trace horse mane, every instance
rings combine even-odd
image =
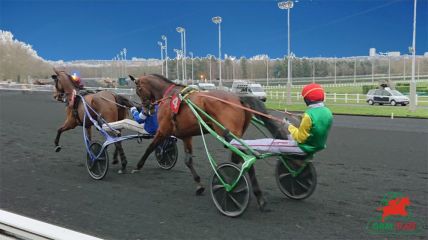
[[[179,86],[186,87],[186,85],[180,84],[174,82],[159,74],[149,74],[152,76],[159,78],[164,81],[168,83],[173,84]]]

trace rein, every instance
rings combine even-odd
[[[103,99],[120,107],[129,109],[130,108],[124,105],[122,105],[116,102],[110,100],[104,97],[100,97]]]
[[[241,105],[233,103],[229,101],[223,100],[223,99],[208,95],[202,94],[199,95],[202,96],[217,100],[222,102],[236,107],[244,110],[255,114],[258,115],[265,117],[272,120],[277,121],[282,123],[283,121],[283,119],[278,118],[271,115],[267,114],[257,111],[254,110],[250,108],[245,107]]]
[[[164,91],[164,92],[162,96],[163,96],[162,98],[151,103],[151,105],[155,105],[161,103],[167,99],[171,98],[171,96],[165,96],[176,86],[178,85],[172,84]]]

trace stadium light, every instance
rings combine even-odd
[[[215,16],[217,17],[213,17],[212,20],[213,23],[218,24],[219,40],[219,60],[218,58],[219,64],[219,85],[221,88],[222,84],[221,67],[221,28],[222,18],[219,16]]]
[[[293,8],[294,4],[294,2],[290,0],[286,1],[278,2],[278,7],[283,10],[287,10],[287,19],[288,39],[288,43],[287,58],[288,62],[287,82],[287,104],[291,104],[291,74],[290,55],[290,9]]]

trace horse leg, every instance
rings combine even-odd
[[[121,169],[117,172],[120,174],[122,174],[126,172],[127,161],[123,148],[121,144],[121,142],[117,142],[116,145],[116,152],[117,150],[120,155],[121,163]]]
[[[91,126],[87,127],[86,128],[87,136],[90,141],[92,140],[92,135]]]
[[[115,165],[119,163],[118,154],[119,156],[119,142],[116,142],[115,145],[115,147],[113,155],[113,159],[112,164]],[[117,136],[120,137],[120,134]]]
[[[205,189],[201,183],[200,177],[195,170],[193,166],[192,151],[192,138],[190,137],[188,138],[183,139],[185,154],[185,164],[190,170],[194,180],[196,182],[197,186],[196,191],[196,195],[201,195],[204,191]]]
[[[119,161],[118,156],[119,153],[117,143],[115,143],[115,149],[113,155],[113,159],[112,164],[116,165],[116,163],[117,165]]]
[[[133,173],[139,172],[144,165],[148,157],[155,149],[158,145],[166,139],[166,136],[162,134],[158,131],[152,141],[147,148],[145,152],[138,163],[136,169],[132,170],[132,174]]]
[[[55,146],[55,152],[57,152],[61,151],[62,147],[59,144],[60,137],[62,133],[70,129],[74,129],[77,125],[78,124],[66,120],[66,122],[57,130],[57,134],[54,142]]]
[[[257,202],[260,210],[263,211],[266,205],[267,204],[259,185],[258,181],[255,174],[255,170],[254,166],[251,166],[248,171],[248,172],[252,186],[254,195],[256,196]],[[233,153],[232,154],[232,162],[236,164],[238,164],[243,161],[242,160],[237,154]]]

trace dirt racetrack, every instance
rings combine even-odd
[[[106,178],[101,181],[91,180],[84,165],[85,154],[80,127],[63,134],[60,142],[63,147],[61,152],[55,154],[53,143],[56,131],[64,119],[64,105],[53,101],[50,94],[44,93],[0,92],[0,208],[26,216],[107,239],[353,239],[384,238],[390,235],[373,235],[368,232],[367,225],[371,218],[379,218],[380,200],[389,192],[399,192],[410,198],[411,204],[407,209],[420,224],[421,230],[417,235],[408,235],[404,238],[422,239],[428,236],[428,119],[400,119],[336,116],[326,150],[316,156],[315,165],[318,175],[318,184],[315,192],[310,198],[303,201],[295,201],[288,199],[279,191],[274,178],[275,159],[256,162],[256,173],[268,202],[267,211],[260,213],[253,198],[247,211],[240,218],[228,218],[219,213],[212,202],[208,187],[212,172],[199,136],[194,139],[194,156],[195,167],[207,189],[203,196],[194,196],[195,185],[189,172],[183,162],[182,145],[179,141],[179,161],[171,171],[159,169],[152,154],[141,173],[120,175],[116,173],[119,167],[112,165]],[[135,141],[127,141],[123,145],[129,160],[128,171],[135,166],[147,145],[147,141],[139,144]],[[208,136],[212,153],[220,162],[228,160],[228,151]],[[262,137],[251,128],[244,137],[248,139]]]

